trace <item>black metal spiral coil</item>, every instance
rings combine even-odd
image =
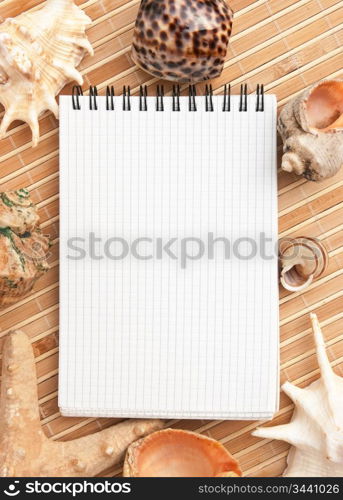
[[[172,107],[173,111],[180,112],[181,108],[180,107],[180,86],[178,85],[173,85],[173,89],[172,100],[173,98]]]
[[[157,85],[156,105],[156,111],[164,111],[164,89],[163,85]]]
[[[131,93],[130,86],[126,87],[125,85],[123,88],[123,111],[131,111]]]
[[[92,110],[98,110],[97,100],[98,94],[97,87],[93,86],[90,86],[89,91],[89,109]]]
[[[80,102],[79,97],[83,95],[83,92],[81,86],[77,85],[74,85],[72,91],[72,105],[74,110],[81,110]]]
[[[106,91],[106,109],[107,111],[111,110],[112,111],[115,109],[114,104],[114,95],[115,97],[114,87],[112,86],[107,86]]]
[[[195,112],[197,111],[196,100],[196,86],[194,85],[189,85],[189,108],[188,108],[190,112]]]
[[[139,106],[139,110],[142,111],[146,111],[148,110],[147,103],[147,88],[146,84],[145,86],[140,86]]]
[[[242,112],[247,112],[248,108],[247,103],[247,84],[242,84],[240,90],[240,98],[239,111]]]
[[[214,111],[213,98],[213,92],[212,85],[206,85],[205,92],[205,108],[206,112],[212,112]]]
[[[197,92],[195,85],[189,85],[188,94],[188,110],[195,113],[198,109]],[[248,89],[247,84],[241,84],[239,99],[239,112],[248,112]],[[258,84],[256,91],[256,103],[255,112],[261,112],[265,111],[264,84]],[[211,84],[206,84],[205,89],[205,112],[214,112],[213,89]],[[231,84],[225,84],[222,109],[223,112],[230,112],[232,108]],[[172,90],[172,111],[177,112],[181,111],[180,85],[174,84]],[[72,91],[72,106],[74,110],[81,110],[81,105],[80,98],[84,95],[80,85],[74,85]],[[146,85],[141,85],[139,92],[139,111],[148,111],[148,93]],[[156,100],[156,111],[165,111],[165,94],[163,85],[157,85]],[[122,107],[123,111],[131,111],[132,107],[130,86],[123,86]],[[106,91],[106,110],[111,111],[115,110],[115,94],[113,86],[107,86]],[[90,86],[89,91],[89,110],[98,110],[98,91],[96,86]]]
[[[256,108],[256,112],[264,112],[264,85],[262,84],[258,84],[256,93],[257,95]]]
[[[222,112],[230,112],[231,110],[231,85],[229,84],[230,85],[225,84],[224,91],[224,96]]]

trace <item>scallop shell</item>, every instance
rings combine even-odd
[[[311,319],[321,377],[304,389],[299,388],[286,381],[282,388],[291,399],[296,404],[291,423],[274,427],[264,427],[256,430],[253,435],[262,438],[284,440],[292,445],[287,460],[288,465],[283,475],[287,477],[343,477],[343,379],[332,371],[326,352],[325,343],[316,314],[310,314]]]
[[[328,261],[328,253],[323,243],[316,239],[307,237],[301,237],[294,239],[282,239],[279,243],[279,254],[281,271],[280,274],[280,281],[283,287],[288,290],[294,292],[298,292],[305,289],[316,279],[323,275],[327,267]]]
[[[124,477],[235,477],[243,475],[238,463],[221,443],[202,435],[188,431],[173,429],[166,429],[152,433],[129,446],[124,463]]]
[[[343,164],[343,80],[325,80],[314,85],[286,104],[279,117],[278,128],[284,143],[284,153],[281,166],[283,170],[301,175],[310,180],[318,181],[335,175]]]
[[[135,27],[131,54],[134,62],[144,70],[159,78],[180,82],[197,82],[217,77],[221,74],[225,60],[229,40],[232,28],[233,13],[225,0],[142,0]]]
[[[90,18],[71,0],[47,0],[41,9],[30,12],[25,12],[14,18],[7,18],[0,26],[0,103],[5,107],[5,112],[0,128],[0,139],[4,136],[10,124],[15,120],[20,120],[28,123],[32,131],[32,142],[33,146],[37,145],[39,138],[39,129],[38,118],[44,111],[49,110],[58,118],[58,107],[55,97],[68,82],[76,80],[80,85],[84,82],[81,74],[74,68],[80,63],[86,52],[93,55],[93,50],[85,34],[85,27],[91,23]]]

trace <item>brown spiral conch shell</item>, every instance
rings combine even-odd
[[[222,444],[215,440],[193,432],[175,429],[165,429],[154,433],[135,442],[129,446],[124,463],[124,477],[235,477],[243,475],[237,461],[226,449]]]
[[[4,135],[12,121],[19,120],[28,123],[32,131],[32,142],[33,146],[37,145],[39,138],[39,129],[38,118],[44,111],[49,110],[58,118],[58,106],[55,97],[68,82],[75,80],[80,86],[83,82],[83,78],[76,68],[86,53],[93,54],[93,50],[85,34],[85,27],[91,23],[90,18],[71,0],[46,0],[42,8],[31,12],[25,12],[14,18],[7,18],[0,26],[0,103],[5,107],[5,112],[0,128],[0,140]]]
[[[287,291],[298,292],[303,290],[310,286],[313,281],[323,275],[326,269],[328,262],[328,253],[323,243],[316,239],[307,237],[301,237],[294,239],[288,239],[280,240],[279,245],[279,255],[281,271],[280,274],[280,281],[282,285]]]
[[[343,164],[343,80],[325,80],[314,85],[286,104],[280,114],[278,125],[278,129],[284,144],[284,152],[281,166],[283,170],[301,175],[309,180],[318,181],[335,175]]]
[[[134,33],[132,49],[132,60],[144,70],[159,78],[180,82],[198,82],[219,76],[223,68],[232,27],[233,12],[224,0],[142,0],[137,18]]]

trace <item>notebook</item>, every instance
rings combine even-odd
[[[277,238],[276,97],[263,93],[263,86],[255,94],[247,95],[244,85],[240,95],[231,95],[227,86],[224,95],[214,95],[208,86],[205,95],[191,86],[188,95],[182,95],[174,86],[173,95],[164,95],[163,87],[157,87],[155,95],[147,95],[144,87],[138,96],[131,96],[129,87],[116,97],[112,88],[107,88],[106,95],[99,97],[94,87],[86,97],[77,86],[72,95],[60,97],[60,334],[59,405],[62,415],[106,417],[147,417],[209,419],[270,419],[278,407],[279,384]]]

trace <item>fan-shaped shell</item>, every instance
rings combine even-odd
[[[81,85],[83,81],[82,76],[75,68],[80,62],[86,52],[92,54],[93,50],[85,35],[85,28],[91,21],[80,8],[76,6],[72,0],[47,0],[41,9],[25,12],[14,18],[8,18],[0,26],[0,103],[5,107],[5,112],[0,129],[0,138],[4,136],[10,124],[15,120],[20,120],[28,123],[32,131],[33,145],[37,145],[39,138],[39,129],[38,118],[45,110],[51,110],[58,118],[58,107],[55,97],[62,88],[69,82],[75,80]]]
[[[238,463],[221,443],[205,436],[188,431],[173,429],[165,429],[151,434],[146,437],[135,442],[128,448],[124,465],[124,476],[131,477],[230,477],[243,475]]]

